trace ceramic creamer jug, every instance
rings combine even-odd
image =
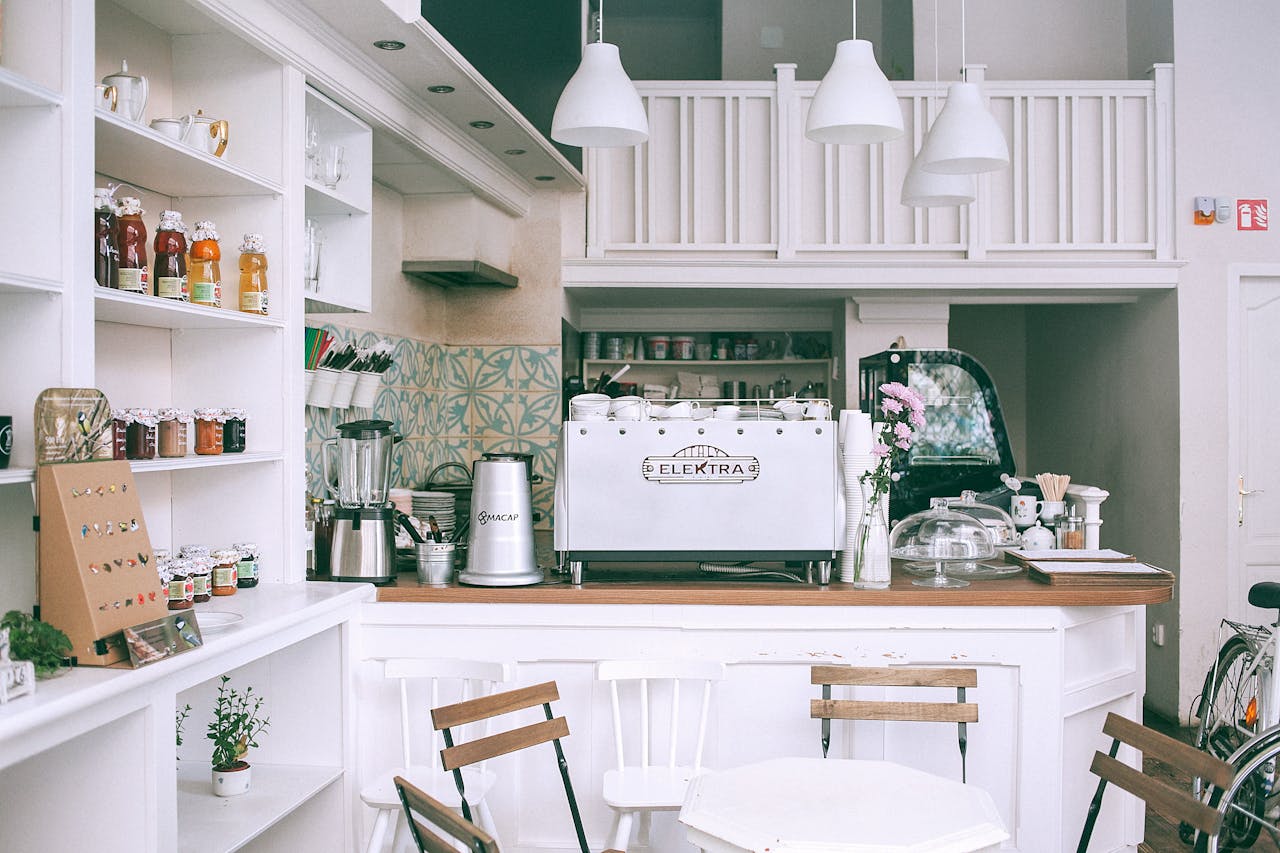
[[[149,91],[148,82],[145,77],[128,74],[127,61],[122,60],[122,71],[104,77],[102,83],[108,90],[114,90],[114,100],[111,107],[113,111],[134,122],[142,122]]]

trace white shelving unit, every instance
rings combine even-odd
[[[370,127],[314,88],[307,86],[305,105],[308,125],[314,129],[319,154],[322,159],[329,146],[342,146],[347,173],[333,188],[329,187],[316,177],[306,177],[304,196],[306,217],[316,223],[323,233],[317,291],[306,293],[306,312],[311,313],[369,311],[372,304],[371,283],[372,131]]]

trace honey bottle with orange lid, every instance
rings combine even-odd
[[[191,236],[191,243],[187,268],[188,280],[192,303],[209,307],[222,307],[222,285],[220,269],[220,257],[219,236],[212,221],[202,220],[195,223],[195,229]]]
[[[264,315],[268,314],[267,259],[265,253],[265,242],[263,236],[257,233],[246,233],[240,246],[239,271],[239,307],[242,312]]]
[[[143,210],[140,199],[126,196],[119,200],[117,212],[117,245],[119,256],[117,278],[119,290],[136,293],[149,293],[149,263],[147,245],[147,231],[142,219]]]
[[[180,212],[173,210],[163,210],[153,245],[155,253],[153,279],[154,296],[179,301],[189,301],[186,255],[187,251],[186,228]]]

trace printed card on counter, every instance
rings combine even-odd
[[[1008,560],[1026,566],[1032,561],[1039,562],[1133,562],[1137,559],[1132,555],[1112,549],[1053,549],[1033,551],[1015,548],[1005,550],[1005,555]]]
[[[1034,560],[1027,564],[1029,577],[1040,582],[1056,584],[1091,585],[1118,585],[1169,586],[1173,584],[1174,576],[1171,572],[1145,563],[1134,561],[1062,561]]]

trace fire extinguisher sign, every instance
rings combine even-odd
[[[1236,199],[1237,231],[1268,231],[1268,199]]]

